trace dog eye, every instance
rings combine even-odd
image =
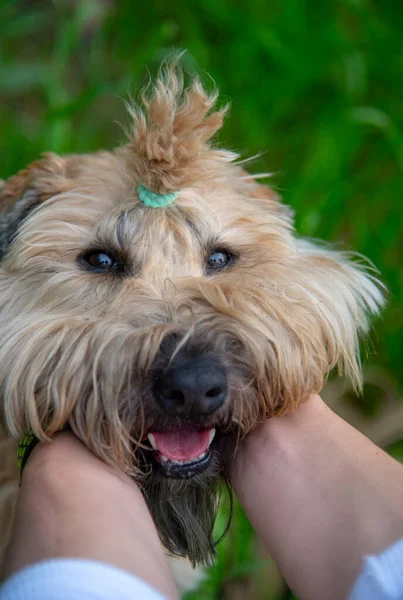
[[[219,269],[223,267],[228,265],[232,260],[233,256],[230,252],[226,250],[216,250],[211,253],[207,260],[207,264],[210,269]]]
[[[81,257],[81,262],[88,268],[95,272],[102,273],[114,271],[119,267],[115,259],[109,253],[98,251],[91,251]]]

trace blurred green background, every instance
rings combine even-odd
[[[364,347],[366,385],[360,399],[338,381],[331,381],[324,394],[330,405],[398,457],[403,460],[403,370],[401,364],[403,277],[402,219],[403,121],[402,99],[403,89],[402,1],[340,0],[325,2],[318,0],[201,0],[169,2],[151,0],[147,2],[95,0],[45,2],[0,0],[0,176],[6,178],[48,149],[58,153],[87,152],[120,144],[124,138],[119,123],[127,123],[122,99],[146,83],[147,71],[155,72],[160,61],[175,48],[190,50],[182,61],[184,68],[198,72],[208,81],[207,73],[217,82],[224,101],[232,100],[231,114],[219,139],[221,144],[249,155],[265,152],[253,166],[253,171],[269,170],[275,174],[271,182],[296,211],[296,224],[299,234],[340,242],[370,258],[380,271],[389,291],[389,305],[382,319],[377,322],[369,344]],[[236,506],[231,532],[218,548],[218,563],[193,599],[250,598],[257,600],[293,598],[275,568],[258,543],[240,508]],[[224,506],[219,527],[226,516]]]

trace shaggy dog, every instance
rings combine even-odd
[[[360,386],[359,336],[368,332],[368,315],[378,312],[383,302],[381,287],[365,266],[348,255],[296,237],[291,212],[274,193],[246,173],[234,153],[214,146],[211,140],[221,126],[227,108],[215,109],[217,93],[207,93],[197,78],[186,87],[176,62],[164,68],[142,100],[142,107],[130,107],[132,126],[125,146],[88,155],[59,156],[47,154],[4,183],[0,190],[0,386],[3,435],[0,471],[0,538],[6,540],[19,483],[14,461],[15,442],[31,429],[40,440],[48,440],[67,425],[100,458],[139,481],[168,554],[188,557],[194,565],[208,563],[214,555],[213,526],[218,505],[219,482],[226,479],[225,438],[242,439],[263,419],[291,410],[323,386],[329,372],[335,367]]]

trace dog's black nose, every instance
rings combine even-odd
[[[227,391],[227,379],[225,369],[212,359],[200,359],[181,360],[175,364],[175,359],[171,366],[158,379],[155,386],[156,398],[162,409],[167,415],[187,418],[205,416],[212,414],[224,403]]]

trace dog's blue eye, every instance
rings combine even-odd
[[[107,272],[115,270],[117,268],[117,264],[114,258],[108,254],[104,252],[95,251],[91,251],[84,256],[83,260],[89,268],[97,272]]]
[[[225,250],[217,250],[209,255],[207,262],[208,266],[212,269],[219,269],[223,267],[228,265],[232,260],[233,256],[229,251]]]

